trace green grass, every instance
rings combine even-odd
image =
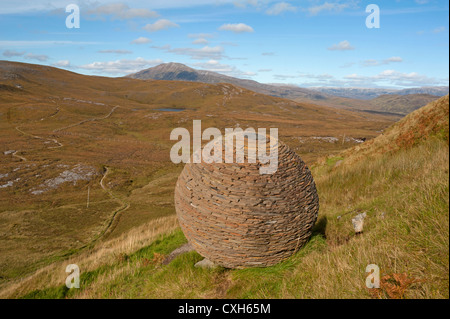
[[[343,157],[337,156],[335,157],[330,157],[326,159],[326,164],[331,167],[334,167],[337,162],[344,159]]]
[[[173,234],[157,240],[152,244],[137,251],[130,255],[122,254],[117,256],[117,263],[113,265],[103,266],[98,268],[93,271],[85,272],[81,272],[80,277],[80,288],[88,287],[97,281],[101,275],[111,273],[125,265],[134,265],[145,260],[152,260],[156,254],[168,254],[176,248],[187,242],[182,232],[178,231]],[[68,289],[64,284],[57,287],[53,287],[41,290],[34,290],[21,297],[24,299],[54,299],[76,297],[80,290],[76,289]]]

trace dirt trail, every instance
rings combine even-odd
[[[100,185],[104,191],[105,191],[109,194],[112,199],[118,202],[121,206],[113,212],[113,213],[105,228],[94,241],[95,241],[111,233],[114,229],[117,224],[119,218],[121,213],[126,210],[130,207],[130,204],[124,201],[115,195],[114,195],[110,189],[105,186],[104,181],[107,176],[110,172],[110,170],[107,166],[106,169],[101,180],[100,181]]]
[[[17,154],[17,153],[21,151],[16,151],[11,155],[18,158],[23,161],[27,161],[27,160],[26,158],[22,156]]]
[[[99,117],[87,119],[58,129],[53,130],[54,133],[71,128],[77,126],[81,125],[85,123],[94,121],[101,120],[109,118],[116,109],[120,107],[121,106],[114,106],[107,115],[103,116],[104,117]]]
[[[21,125],[15,127],[16,130],[25,136],[28,136],[37,139],[45,141],[50,141],[58,145],[56,146],[48,147],[49,149],[53,149],[63,147],[64,145],[55,139],[51,138],[46,138],[29,133],[25,132],[21,129]],[[22,151],[20,150],[13,152],[12,156],[18,158],[23,161],[27,161],[28,160],[24,157],[17,154]],[[59,106],[57,106],[56,111],[52,114],[46,117],[40,119],[40,121],[53,117],[58,114],[60,110]]]
[[[130,204],[113,194],[111,190],[106,187],[104,182],[110,171],[110,170],[107,166],[100,181],[100,185],[103,190],[109,194],[112,199],[120,204],[120,207],[112,213],[103,230],[89,242],[76,249],[77,252],[89,247],[91,247],[98,241],[112,232],[116,226],[121,213],[129,208]],[[116,109],[121,106],[115,106],[104,116],[87,119],[52,131],[54,133],[83,124],[83,123],[106,119],[110,117]],[[47,138],[25,132],[21,129],[21,125],[14,127],[18,132],[26,136],[44,141],[50,141],[58,145],[49,147],[47,148],[51,149],[62,148],[64,145],[54,138]],[[56,104],[56,111],[50,115],[39,120],[40,121],[56,116],[60,111],[60,106],[55,101],[51,101]],[[22,161],[28,161],[25,157],[18,154],[19,152],[23,152],[23,150],[18,150],[11,154]],[[63,258],[74,254],[76,252],[72,251],[58,256]]]
[[[56,146],[47,147],[49,149],[56,149],[65,146],[55,138],[47,138],[35,135],[25,132],[21,129],[21,125],[15,127],[16,130],[25,136],[28,136],[32,138],[37,139],[44,141],[50,141],[56,144]],[[84,123],[94,121],[106,119],[110,117],[113,113],[119,106],[114,106],[109,113],[104,116],[87,119],[70,125],[68,126],[53,130],[54,133],[57,132],[80,125]],[[55,116],[60,112],[60,107],[55,101],[51,101],[56,104],[56,111],[52,114],[46,117],[40,119],[39,121],[45,120]],[[22,151],[20,150],[13,152],[12,156],[18,158],[22,161],[27,161],[26,158],[17,153]]]
[[[47,147],[50,149],[59,148],[65,146],[57,140],[52,138],[47,138],[39,136],[24,132],[20,127],[21,126],[18,126],[14,128],[24,135],[27,136],[37,139],[45,141],[50,141],[56,144],[57,144],[57,146]]]

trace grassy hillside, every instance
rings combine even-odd
[[[166,266],[161,263],[164,257],[187,240],[175,225],[173,217],[163,217],[157,225],[150,223],[144,227],[153,234],[146,240],[142,228],[132,230],[126,235],[107,242],[66,261],[55,263],[31,276],[4,288],[0,293],[1,297],[47,298],[348,298],[449,298],[449,175],[448,96],[417,111],[389,129],[371,143],[319,161],[312,169],[321,201],[319,217],[311,240],[296,254],[284,262],[268,268],[233,270],[219,268],[211,270],[194,268],[194,263],[203,258],[194,252],[182,254]],[[69,290],[64,287],[65,267],[69,263],[77,263],[81,269],[81,288]],[[368,290],[365,286],[367,264],[377,264],[382,271],[382,285],[380,290]],[[355,236],[350,219],[362,212],[367,212],[363,234]],[[159,236],[158,240],[149,243],[154,236]],[[138,237],[142,240],[129,240]]]
[[[389,112],[403,114],[408,114],[424,106],[433,101],[438,99],[438,97],[433,95],[425,94],[414,94],[402,95],[391,94],[387,95],[382,95],[370,100],[370,110]]]
[[[85,251],[109,239],[117,238],[134,228],[159,218],[174,215],[173,188],[183,165],[173,165],[169,158],[170,150],[175,141],[170,141],[170,132],[176,127],[184,127],[192,132],[192,120],[201,119],[203,128],[216,127],[223,131],[227,127],[279,127],[279,136],[309,163],[321,156],[337,152],[355,144],[358,137],[372,138],[395,121],[389,117],[366,115],[263,95],[228,84],[210,84],[173,81],[147,81],[124,78],[112,78],[82,75],[46,66],[0,61],[0,286],[8,284],[54,262]],[[181,110],[177,112],[165,111],[166,108]]]
[[[347,157],[343,164],[349,164],[389,152],[393,152],[414,146],[426,140],[432,136],[438,136],[448,140],[448,136],[449,126],[448,122],[449,112],[449,96],[447,95],[430,103],[422,108],[411,113],[404,118],[387,129],[378,137],[348,150],[344,151],[344,157]]]

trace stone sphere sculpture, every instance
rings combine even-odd
[[[264,267],[276,264],[292,255],[305,244],[311,235],[319,211],[319,200],[313,178],[310,171],[300,157],[277,139],[278,157],[278,168],[274,174],[260,174],[261,163],[258,159],[255,163],[248,163],[248,156],[244,163],[207,163],[203,160],[199,163],[187,163],[178,179],[175,190],[175,206],[180,226],[187,239],[198,253],[216,264],[228,268]]]

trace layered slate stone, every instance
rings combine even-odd
[[[289,257],[304,245],[311,235],[313,226],[317,218],[319,207],[319,200],[313,178],[310,171],[300,157],[278,140],[278,170],[272,174],[261,175],[259,169],[262,164],[258,161],[254,163],[248,163],[247,156],[245,163],[187,163],[178,179],[175,191],[175,206],[180,225],[186,237],[198,253],[216,264],[229,268],[262,267],[273,265]]]

